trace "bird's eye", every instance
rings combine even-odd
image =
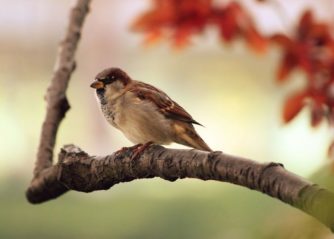
[[[115,81],[116,77],[114,76],[110,76],[108,77],[107,77],[103,79],[102,79],[105,84],[109,84]]]

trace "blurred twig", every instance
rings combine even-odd
[[[53,152],[58,128],[67,111],[70,107],[66,95],[66,91],[70,77],[75,68],[75,62],[74,57],[75,53],[81,33],[81,29],[86,15],[88,14],[90,0],[78,0],[76,4],[71,11],[69,19],[69,24],[65,36],[60,45],[53,76],[50,84],[47,90],[45,98],[47,103],[47,110],[44,122],[43,122],[38,151],[34,172],[34,177],[32,181],[32,186],[37,181],[47,176],[49,171],[47,170],[52,166],[53,156]],[[64,193],[66,190],[63,185],[55,182],[54,186],[61,189]]]

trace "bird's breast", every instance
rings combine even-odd
[[[117,128],[119,128],[118,123],[118,114],[116,109],[115,106],[107,104],[101,104],[101,109],[107,121],[113,126]]]
[[[160,144],[167,144],[171,142],[170,137],[170,124],[166,118],[162,115],[152,103],[148,102],[136,102],[132,97],[128,101],[125,97],[125,103],[122,108],[121,113],[119,116],[119,128],[124,134],[128,139],[134,143],[145,143],[151,141]]]
[[[145,102],[139,101],[130,93],[129,93],[112,101],[107,100],[107,104],[101,104],[101,108],[104,115],[108,122],[113,126],[122,131],[125,136],[132,142],[136,144],[139,143],[146,143],[150,141],[160,144],[169,144],[171,141],[171,128],[169,120],[164,117],[158,110],[155,105],[150,102]]]

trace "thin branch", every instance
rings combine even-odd
[[[70,106],[66,97],[66,91],[70,77],[75,68],[75,63],[74,56],[79,41],[84,20],[88,12],[90,0],[78,0],[76,4],[71,11],[69,19],[69,24],[64,38],[60,44],[53,77],[47,90],[45,98],[47,103],[47,112],[42,127],[40,140],[34,172],[34,177],[31,184],[33,186],[36,181],[43,180],[51,177],[50,172],[54,172],[49,168],[52,167],[53,154],[58,128],[67,111],[69,110]],[[66,188],[55,180],[53,185],[48,185],[51,187],[55,187],[65,192]]]
[[[64,38],[60,44],[53,77],[47,91],[45,98],[47,102],[47,112],[43,123],[39,146],[38,150],[37,159],[35,166],[34,175],[38,176],[42,170],[51,166],[53,158],[53,151],[55,143],[57,131],[60,123],[65,116],[66,112],[69,110],[70,106],[66,97],[66,91],[70,77],[75,68],[75,62],[74,57],[75,53],[81,33],[81,29],[86,15],[88,12],[90,0],[78,0],[75,7],[71,11],[68,27]]]
[[[231,183],[259,191],[297,208],[314,217],[333,230],[334,226],[334,194],[284,169],[281,164],[273,163],[267,163],[263,164],[244,158],[228,155],[221,152],[207,152],[195,150],[185,150],[167,149],[161,146],[155,145],[148,147],[139,157],[133,158],[133,150],[130,148],[120,153],[116,153],[103,157],[91,156],[72,144],[63,147],[59,155],[58,163],[47,170],[47,176],[41,178],[30,187],[27,193],[28,200],[32,203],[40,203],[58,196],[64,192],[62,188],[52,187],[52,185],[61,184],[67,189],[85,192],[90,192],[98,190],[106,190],[118,183],[131,181],[135,179],[159,177],[166,180],[173,181],[184,178],[195,178],[203,180],[214,180]]]

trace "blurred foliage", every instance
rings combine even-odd
[[[152,0],[153,7],[136,20],[132,27],[136,31],[145,32],[147,36],[145,42],[149,44],[157,41],[163,38],[168,38],[172,40],[174,47],[180,48],[190,44],[190,36],[197,34],[202,34],[208,25],[213,25],[218,28],[222,39],[229,43],[236,39],[244,39],[249,46],[256,51],[261,53],[266,51],[267,42],[265,38],[261,36],[256,29],[253,21],[241,5],[235,2],[225,3],[227,4],[214,5],[212,0]]]

